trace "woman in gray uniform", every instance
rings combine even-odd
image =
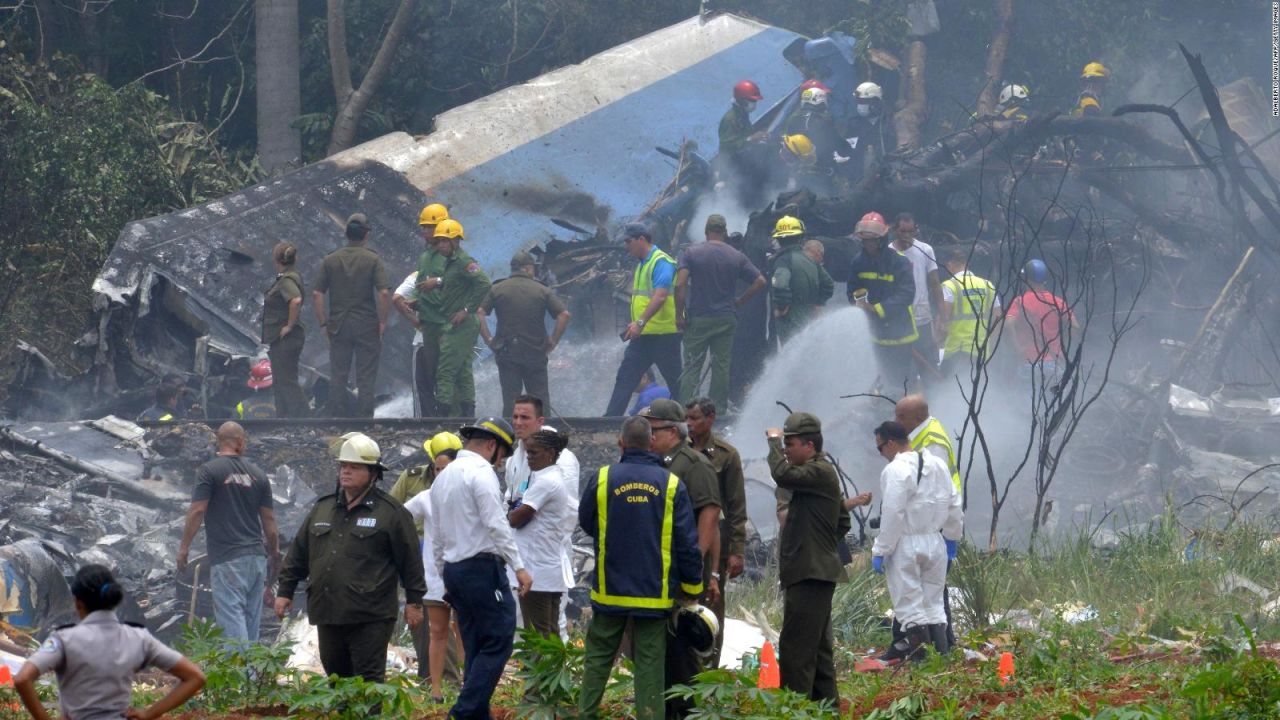
[[[24,705],[35,720],[49,720],[50,716],[38,698],[34,684],[40,674],[54,669],[57,676],[62,717],[72,720],[101,720],[125,718],[132,720],[153,720],[181,705],[201,690],[206,678],[197,666],[153,637],[143,626],[120,622],[114,611],[123,599],[123,591],[107,567],[88,564],[79,569],[70,587],[81,622],[55,630],[28,660],[14,679],[14,685]],[[178,678],[180,683],[156,703],[142,709],[130,708],[132,675],[148,666],[158,667]]]

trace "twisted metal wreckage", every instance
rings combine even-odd
[[[195,467],[213,450],[208,427],[200,423],[147,430],[122,420],[144,406],[156,377],[173,371],[190,377],[206,408],[229,407],[258,350],[259,284],[271,275],[270,248],[283,239],[301,247],[303,277],[310,277],[349,212],[364,211],[374,222],[374,244],[391,268],[412,268],[421,245],[411,221],[425,202],[444,199],[465,222],[470,252],[490,271],[501,270],[515,251],[532,247],[573,309],[578,338],[615,335],[630,270],[625,253],[609,239],[620,221],[638,216],[651,222],[668,248],[694,225],[700,202],[716,193],[714,166],[699,150],[712,147],[727,80],[750,76],[779,99],[755,124],[775,139],[797,101],[806,41],[780,29],[724,14],[686,21],[444,114],[428,136],[392,134],[219,201],[127,225],[96,283],[96,320],[81,341],[92,368],[71,378],[31,347],[9,395],[8,416],[34,418],[0,427],[1,606],[10,623],[44,630],[70,617],[65,578],[77,563],[100,560],[116,567],[136,593],[137,614],[163,634],[207,607],[191,580],[173,572],[173,552]],[[1156,341],[1173,353],[1136,366],[1108,405],[1109,423],[1139,430],[1125,440],[1143,447],[1123,454],[1132,470],[1145,469],[1146,484],[1119,491],[1189,502],[1217,495],[1237,514],[1273,486],[1275,474],[1248,472],[1270,461],[1280,403],[1249,397],[1250,387],[1280,375],[1280,357],[1271,343],[1277,299],[1258,279],[1275,271],[1280,192],[1265,166],[1276,167],[1275,129],[1250,110],[1257,92],[1245,82],[1226,87],[1220,95],[1237,105],[1224,110],[1198,59],[1187,56],[1206,106],[1203,134],[1218,139],[1213,157],[1170,108],[1123,107],[1106,119],[1037,115],[1025,123],[979,121],[928,146],[888,156],[844,196],[822,199],[801,188],[752,213],[744,237],[749,254],[765,255],[773,222],[784,212],[797,214],[827,246],[828,265],[839,282],[851,250],[847,232],[865,210],[912,211],[931,229],[934,245],[973,244],[976,266],[999,253],[996,238],[1018,236],[1008,207],[1019,182],[1024,216],[1042,218],[1037,242],[1069,259],[1079,214],[1063,208],[1087,203],[1120,258],[1154,254],[1160,279],[1144,299]],[[251,457],[271,472],[284,535],[294,532],[311,499],[333,485],[327,443],[350,426],[316,420],[251,426]],[[438,421],[381,421],[370,430],[399,469],[420,461],[419,443]],[[1035,152],[1071,136],[1105,139],[1111,161],[1086,164]],[[571,419],[582,430],[576,448],[586,469],[612,460],[612,427]],[[837,36],[811,48],[827,52],[828,73],[853,75],[852,41]],[[407,352],[383,355],[383,392],[394,393],[409,375]],[[1153,109],[1168,115],[1183,136],[1171,142],[1129,116]],[[311,386],[322,394],[327,361],[320,343],[311,343],[302,361]],[[1162,184],[1128,182],[1138,168],[1188,174]],[[408,326],[394,322],[385,339],[389,346],[409,346]],[[1170,188],[1200,198],[1168,202]],[[1126,273],[1122,262],[1099,273]],[[767,493],[768,477],[751,479]]]

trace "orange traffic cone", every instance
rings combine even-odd
[[[998,678],[1002,686],[1007,686],[1010,679],[1015,673],[1015,667],[1013,653],[1005,651],[1001,654],[998,666]]]
[[[758,683],[758,689],[776,689],[780,687],[780,671],[774,648],[771,642],[766,641],[762,647]]]

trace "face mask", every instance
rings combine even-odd
[[[757,106],[757,101],[747,101],[744,106],[745,110],[749,113],[754,112]]]
[[[871,106],[867,104],[860,104],[862,103],[856,105],[856,110],[857,114],[861,117],[869,117],[871,114]]]

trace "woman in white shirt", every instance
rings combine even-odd
[[[565,485],[562,469],[555,463],[568,442],[564,436],[550,429],[542,429],[532,434],[524,443],[531,475],[527,486],[516,505],[508,514],[508,519],[515,532],[516,544],[533,579],[532,589],[519,600],[525,628],[532,628],[545,635],[559,634],[561,599],[567,589],[566,576],[569,561],[566,551],[567,541],[576,523],[576,505]]]
[[[422,522],[424,529],[422,551],[426,581],[428,590],[424,600],[429,625],[430,639],[428,663],[431,686],[431,700],[438,705],[444,702],[441,684],[445,667],[452,617],[451,607],[444,601],[444,582],[436,568],[430,529],[433,512],[428,488],[407,501],[405,505],[415,519]],[[436,477],[458,455],[455,449],[447,449],[438,453],[434,459]],[[458,646],[461,655],[461,642]]]

